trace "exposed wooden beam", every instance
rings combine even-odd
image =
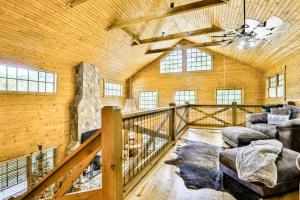
[[[62,177],[78,164],[86,157],[96,150],[100,150],[101,144],[101,130],[98,130],[97,132],[92,135],[89,139],[82,144],[73,152],[51,171],[42,179],[34,186],[27,191],[24,195],[19,197],[18,199],[27,200],[31,200],[41,193],[48,187],[60,178]]]
[[[137,35],[130,30],[130,29],[126,27],[122,27],[121,30],[131,37],[133,40],[133,44],[139,44],[140,42],[138,35]]]
[[[64,182],[62,186],[58,189],[54,196],[55,197],[60,197],[64,195],[71,187],[73,183],[88,166],[95,157],[97,155],[98,151],[96,148],[93,153],[92,153],[88,156],[82,159],[82,161],[73,169],[71,173]]]
[[[145,16],[117,22],[115,22],[106,29],[109,30],[114,28],[123,27],[124,27],[135,24],[140,23],[148,22],[149,21],[163,18],[180,14],[187,12],[193,11],[199,9],[208,8],[206,7],[216,6],[221,4],[228,3],[229,0],[201,0],[203,1],[192,2],[194,3],[186,4],[181,6],[177,6],[173,8],[170,8],[166,10],[159,12],[160,13]]]
[[[144,54],[160,53],[173,51],[178,50],[192,48],[197,48],[201,47],[214,46],[223,44],[226,41],[217,41],[213,42],[200,43],[194,44],[190,44],[179,46],[165,48],[159,49],[149,50]]]
[[[87,1],[89,0],[71,0],[68,2],[68,6],[72,7],[72,8],[78,5]]]
[[[223,29],[219,27],[213,26],[209,28],[200,29],[192,31],[183,32],[169,35],[165,36],[151,38],[140,40],[139,39],[140,44],[144,44],[157,42],[169,40],[178,39],[182,38],[189,37],[206,34],[211,33],[213,33],[223,31]],[[139,45],[138,43],[134,43],[131,45]]]

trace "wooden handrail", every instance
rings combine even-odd
[[[99,130],[94,134],[86,141],[67,157],[58,165],[52,170],[42,179],[34,186],[22,196],[17,199],[27,200],[31,200],[33,199],[40,194],[47,188],[60,178],[66,175],[67,171],[68,172],[76,166],[81,162],[83,158],[88,157],[88,156],[96,151],[99,151],[101,146],[101,130]]]

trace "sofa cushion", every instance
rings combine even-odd
[[[293,179],[299,177],[300,179],[300,172],[297,168],[296,163],[296,158],[300,154],[296,152],[285,148],[284,147],[276,162],[278,178],[277,182],[281,182]],[[224,151],[220,153],[219,157],[220,163],[237,172],[236,167],[236,157],[238,152],[242,147],[239,148],[235,148],[227,150]]]
[[[244,127],[238,127],[234,126],[236,127],[227,127],[222,129],[222,133],[225,138],[230,140],[239,146],[244,146],[250,144],[251,141],[267,139],[271,139],[270,138],[269,136],[255,130]]]
[[[271,138],[277,138],[277,132],[276,125],[263,123],[256,123],[258,124],[253,124],[249,125],[249,129],[250,128],[254,130],[258,131],[264,134],[265,134]]]

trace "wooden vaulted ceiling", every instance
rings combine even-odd
[[[125,79],[162,54],[155,54],[145,55],[146,50],[169,47],[177,43],[180,39],[141,45],[131,46],[132,38],[119,29],[106,30],[115,20],[126,20],[151,14],[168,8],[172,1],[177,6],[194,2],[198,0],[88,0],[73,7],[67,6],[68,0],[53,0],[49,1],[27,0],[0,0],[0,42],[0,60],[40,66],[48,65],[60,67],[73,67],[81,61],[85,61],[100,66],[104,74],[116,77],[121,80]],[[246,0],[247,8],[247,18],[252,18],[263,21],[273,15],[279,16],[284,20],[289,22],[291,26],[288,32],[283,34],[278,40],[266,43],[252,50],[238,51],[232,46],[223,47],[219,46],[209,47],[213,50],[255,67],[262,69],[268,68],[288,56],[299,52],[300,38],[300,0]],[[239,28],[242,24],[242,0],[230,0],[228,4],[203,9],[165,18],[154,20],[147,23],[140,23],[127,27],[142,39],[161,36],[163,31],[166,35],[210,27],[214,25],[223,28]],[[222,35],[215,33],[213,34],[190,37],[189,40],[197,43],[212,41],[208,35]]]

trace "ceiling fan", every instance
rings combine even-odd
[[[253,48],[264,42],[276,39],[280,36],[281,33],[285,32],[289,29],[290,25],[288,22],[284,22],[280,17],[274,16],[271,17],[267,20],[263,22],[259,22],[258,20],[252,19],[246,19],[246,4],[245,0],[243,0],[243,12],[244,16],[243,20],[243,24],[240,28],[236,29],[224,28],[228,32],[221,36],[210,36],[216,38],[222,38],[222,40],[226,41],[225,45],[233,43],[237,46],[238,49],[246,49]]]

